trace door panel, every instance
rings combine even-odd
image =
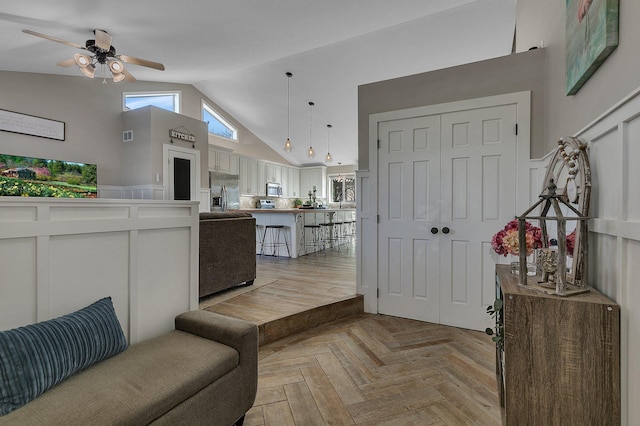
[[[380,164],[379,210],[380,214],[379,237],[379,283],[380,287],[379,312],[387,314],[428,321],[437,322],[439,317],[438,256],[432,254],[438,250],[437,244],[433,244],[434,235],[429,230],[439,222],[439,169],[440,133],[439,116],[402,120],[380,123],[379,132],[381,145],[379,154]]]
[[[493,274],[485,273],[488,267],[493,272],[494,264],[491,258],[490,240],[495,232],[515,217],[516,105],[506,105],[443,114],[441,118],[442,128],[441,172],[442,192],[441,217],[442,225],[450,228],[450,233],[441,235],[440,246],[441,262],[440,323],[481,330],[491,325],[491,320],[486,313],[486,306],[495,299]]]
[[[191,173],[190,160],[176,157],[172,159],[174,164],[173,175],[173,200],[190,200],[191,194],[191,188],[190,183]]]
[[[515,127],[516,109],[514,105],[481,108],[445,114],[380,122],[378,128],[379,148],[379,263],[379,313],[481,330],[492,324],[486,312],[486,306],[494,300],[493,263],[490,245],[492,234],[515,216],[515,178],[516,144]]]
[[[199,151],[172,146],[165,145],[163,152],[166,167],[164,170],[165,182],[167,182],[168,200],[198,200],[199,190],[200,169],[199,164],[200,159]]]

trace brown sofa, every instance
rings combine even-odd
[[[199,242],[199,296],[202,297],[243,284],[249,285],[253,284],[256,274],[256,257],[255,253],[256,241],[255,219],[250,213],[238,211],[220,212],[200,213]]]
[[[200,310],[183,313],[175,318],[175,330],[162,335],[133,345],[124,351],[73,375],[25,405],[0,418],[0,425],[186,425],[215,425],[228,426],[242,423],[245,414],[253,404],[257,390],[258,334],[257,326],[245,321]]]

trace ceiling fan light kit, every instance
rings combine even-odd
[[[86,77],[90,78],[94,78],[95,72],[95,66],[92,64],[90,64],[86,66],[80,66],[80,70]]]
[[[77,65],[82,68],[82,67],[86,67],[91,64],[91,59],[86,55],[85,55],[78,53],[74,54],[74,60]]]
[[[164,64],[125,55],[117,55],[115,47],[111,44],[112,40],[112,36],[105,31],[97,29],[93,31],[95,35],[95,39],[90,39],[85,42],[85,46],[44,34],[29,30],[23,29],[24,33],[87,51],[94,55],[75,53],[73,59],[58,62],[57,65],[63,67],[67,67],[71,66],[75,63],[83,74],[90,78],[94,78],[95,74],[96,64],[102,65],[104,71],[105,65],[108,67],[114,82],[119,82],[125,80],[131,82],[137,81],[124,67],[124,63],[143,66],[159,70],[165,70]]]

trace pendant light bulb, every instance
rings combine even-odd
[[[327,154],[325,158],[325,161],[328,163],[332,161],[332,157],[330,153],[330,149],[331,131],[332,126],[331,124],[327,124],[328,134],[327,150]]]
[[[284,147],[285,152],[291,152],[292,148],[292,144],[290,140],[290,78],[294,75],[290,72],[286,72],[285,74],[287,78],[287,138]]]
[[[309,148],[307,154],[308,158],[312,158],[316,155],[312,147],[312,111],[314,104],[315,103],[310,101],[309,104],[310,108],[309,117],[310,117],[309,122]]]

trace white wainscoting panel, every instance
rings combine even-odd
[[[589,144],[589,157],[592,168],[592,196],[590,212],[592,219],[590,223],[589,280],[591,284],[618,303],[621,308],[621,381],[622,425],[640,425],[640,374],[640,365],[637,361],[640,356],[640,288],[638,284],[640,275],[640,192],[637,187],[640,174],[637,162],[640,158],[640,88],[632,93],[584,129],[574,135]]]
[[[130,201],[99,199],[59,199],[4,197],[0,200],[0,296],[0,331],[56,317],[81,308],[103,297],[112,296],[116,313],[131,344],[174,329],[174,316],[182,312],[198,308],[198,284],[199,228],[198,201]]]

